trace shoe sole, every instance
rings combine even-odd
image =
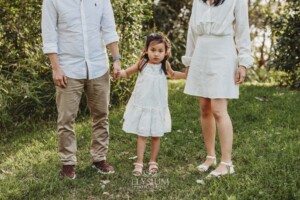
[[[99,169],[94,165],[92,165],[92,168],[96,169],[98,173],[106,175],[110,174],[114,174],[115,172],[116,171],[105,172]]]
[[[219,179],[225,176],[225,177],[231,175],[231,176],[235,174],[235,172],[231,172],[233,173],[220,174],[216,175],[212,174],[207,175],[205,178],[206,180],[210,180],[215,178]]]

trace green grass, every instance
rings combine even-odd
[[[18,128],[14,131],[1,133],[0,138],[0,199],[153,199],[300,199],[300,102],[300,93],[276,87],[248,86],[241,86],[241,99],[229,101],[229,110],[234,126],[234,141],[233,162],[235,166],[236,174],[229,176],[207,181],[203,184],[198,184],[195,180],[203,179],[207,174],[196,173],[195,167],[203,161],[206,156],[198,120],[198,99],[182,93],[184,86],[183,82],[170,81],[169,100],[173,126],[172,131],[163,137],[158,161],[160,165],[160,174],[156,177],[146,177],[136,178],[131,176],[133,160],[128,159],[135,156],[136,139],[134,135],[124,133],[121,129],[124,106],[111,111],[110,118],[110,146],[108,160],[116,168],[116,173],[112,175],[99,175],[90,167],[91,159],[89,154],[90,134],[91,130],[89,118],[83,117],[77,121],[76,128],[78,143],[78,152],[77,179],[73,181],[58,179],[58,173],[60,166],[59,160],[56,150],[56,140],[55,123],[41,124],[37,123],[33,127],[24,129]],[[134,190],[134,186],[148,185],[151,181],[163,189],[159,191],[152,191],[148,188],[141,191]],[[219,142],[217,145],[217,154],[219,159],[220,153]],[[149,158],[149,148],[148,146],[145,163]],[[104,180],[110,180],[106,185],[101,182]]]

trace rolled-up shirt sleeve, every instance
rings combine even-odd
[[[115,22],[114,15],[112,7],[110,0],[105,0],[104,3],[103,10],[103,14],[101,20],[101,30],[103,38],[105,45],[107,45],[113,42],[115,42],[119,41],[119,38],[116,31],[116,27]]]
[[[238,59],[239,65],[245,66],[246,68],[250,68],[253,64],[253,58],[251,55],[251,46],[250,33],[249,26],[248,9],[247,0],[238,0],[236,1],[235,14],[235,33],[236,31],[235,38],[238,51]]]
[[[196,43],[197,37],[197,33],[194,31],[193,26],[194,19],[194,15],[196,11],[196,6],[197,0],[194,0],[192,9],[191,18],[190,16],[188,31],[187,35],[186,52],[184,56],[182,56],[182,62],[186,67],[190,66],[192,56],[193,56],[194,51]]]
[[[54,53],[58,53],[58,49],[57,28],[57,12],[54,5],[52,0],[43,0],[42,11],[42,29],[43,47],[43,51],[45,54]]]

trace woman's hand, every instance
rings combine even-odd
[[[240,84],[240,83],[244,82],[244,81],[246,77],[247,70],[245,66],[241,66],[241,65],[237,68],[235,78],[235,82],[236,84]]]
[[[188,76],[189,68],[189,66],[187,66],[185,70],[186,78]]]

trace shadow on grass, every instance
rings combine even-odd
[[[197,199],[203,197],[214,199],[295,199],[300,196],[299,190],[300,184],[298,175],[300,170],[298,153],[300,149],[299,121],[300,117],[300,93],[274,87],[248,86],[241,87],[241,99],[229,101],[229,112],[233,122],[235,133],[234,137],[233,160],[237,174],[207,182],[203,185],[197,184],[196,180],[202,180],[208,173],[200,174],[194,168],[203,161],[206,156],[199,125],[199,107],[197,98],[182,94],[183,82],[170,82],[169,101],[172,118],[173,130],[162,138],[162,143],[158,161],[160,165],[160,182],[169,183],[166,188],[160,191],[153,192],[146,190],[137,191],[133,186],[142,185],[151,179],[137,179],[131,176],[133,160],[128,158],[135,156],[136,137],[130,134],[126,134],[121,130],[124,107],[112,110],[110,117],[110,148],[108,158],[109,162],[115,167],[116,173],[110,176],[99,175],[91,167],[91,160],[89,152],[90,136],[91,129],[88,117],[77,120],[76,128],[78,143],[78,157],[77,174],[78,178],[74,181],[60,180],[57,175],[60,168],[59,159],[56,150],[56,138],[55,123],[37,124],[30,129],[19,129],[1,135],[0,148],[1,155],[0,166],[0,199],[142,199]],[[149,158],[149,147],[146,148],[145,163]],[[217,145],[216,154],[220,160],[219,142]],[[108,179],[109,183],[103,184]]]

